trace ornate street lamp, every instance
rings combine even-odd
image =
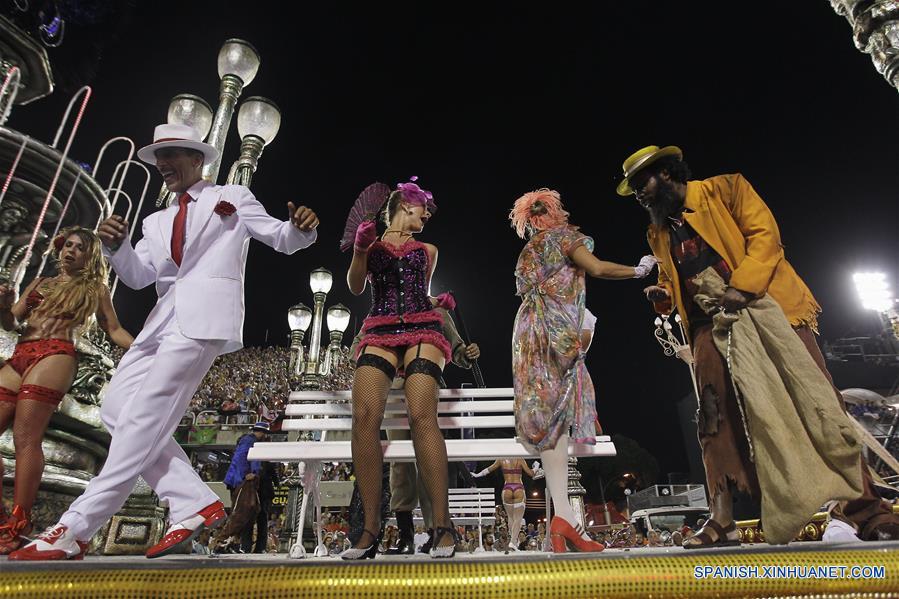
[[[291,307],[288,311],[288,323],[291,331],[290,340],[290,345],[291,355],[289,369],[291,376],[298,376],[302,374],[302,369],[304,362],[303,347],[302,343],[306,332],[312,320],[312,312],[308,307],[301,303]]]
[[[324,305],[327,295],[331,288],[333,280],[331,272],[320,266],[310,273],[310,287],[313,293],[314,305],[314,311],[312,323],[312,336],[310,340],[309,352],[305,365],[303,376],[303,385],[308,388],[313,389],[319,388],[321,384],[321,374],[319,370],[320,345]]]
[[[189,126],[200,132],[201,138],[205,139],[210,131],[213,119],[213,112],[211,106],[204,100],[198,96],[190,94],[179,94],[171,99],[168,109],[167,120],[168,124],[180,124]]]
[[[167,118],[167,123],[187,125],[199,131],[202,138],[219,151],[219,158],[203,167],[203,178],[215,184],[220,168],[220,162],[236,103],[243,89],[253,81],[260,65],[260,55],[250,43],[239,39],[230,39],[225,41],[218,54],[217,65],[220,80],[219,104],[214,114],[209,104],[197,96],[190,94],[180,94],[170,101]],[[238,128],[242,141],[240,157],[232,167],[226,182],[250,186],[262,149],[273,140],[280,126],[280,111],[272,101],[261,97],[251,97],[242,105],[238,115]],[[171,204],[175,196],[163,185],[157,200],[157,207]]]
[[[329,308],[327,314],[327,323],[330,341],[328,349],[325,356],[325,360],[320,372],[323,376],[327,376],[333,371],[340,367],[341,347],[344,333],[350,321],[350,310],[342,304],[338,304]]]
[[[242,140],[240,158],[232,165],[228,178],[228,183],[242,185],[249,187],[260,157],[265,146],[273,140],[279,131],[281,120],[280,110],[274,102],[266,98],[254,96],[243,102],[238,113],[237,127]]]
[[[254,47],[246,41],[232,38],[224,43],[218,55],[218,73],[221,80],[219,102],[211,128],[208,143],[217,149],[221,157],[236,103],[244,87],[250,84],[256,76],[260,63],[260,56]],[[212,182],[216,181],[220,166],[220,158],[203,166],[203,178]]]

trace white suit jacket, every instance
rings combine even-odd
[[[155,282],[158,298],[173,292],[176,321],[185,337],[201,340],[225,340],[224,353],[241,349],[244,314],[244,274],[250,237],[254,238],[282,253],[291,254],[312,244],[317,238],[316,231],[302,232],[290,223],[271,217],[246,187],[235,185],[220,186],[200,183],[188,190],[196,200],[189,205],[185,244],[180,269],[171,258],[171,239],[174,220],[179,208],[178,203],[147,216],[142,223],[143,237],[134,248],[127,240],[113,254],[104,247],[104,252],[122,283],[133,289],[141,289]],[[219,202],[227,202],[235,208],[234,214],[225,216],[214,211]]]

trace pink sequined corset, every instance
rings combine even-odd
[[[428,294],[429,257],[424,244],[415,240],[410,240],[398,247],[377,240],[370,250],[368,258],[368,275],[372,291],[372,305],[369,316],[394,316],[431,311],[432,307]]]

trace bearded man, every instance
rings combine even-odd
[[[720,175],[699,181],[690,179],[691,173],[678,146],[648,146],[633,153],[623,164],[624,177],[616,191],[621,196],[633,195],[650,216],[648,242],[659,261],[659,282],[643,290],[658,312],[668,315],[675,307],[683,320],[692,351],[699,396],[698,431],[710,496],[711,517],[700,533],[684,542],[686,548],[739,544],[733,516],[733,493],[735,489],[760,497],[758,474],[752,459],[746,423],[741,413],[728,364],[713,340],[713,319],[695,301],[699,274],[711,269],[727,284],[719,305],[727,313],[737,313],[766,295],[774,299],[831,387],[833,383],[815,339],[819,304],[785,257],[777,222],[766,204],[741,174]],[[831,533],[841,529],[866,540],[899,539],[899,518],[874,491],[868,467],[860,460],[863,494],[852,501],[835,504],[832,510]],[[840,394],[834,387],[834,398],[845,411]]]

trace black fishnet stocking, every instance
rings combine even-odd
[[[434,377],[429,374],[417,373],[410,374],[408,366],[405,387],[405,393],[411,433],[418,469],[418,474],[423,481],[425,489],[431,501],[434,527],[451,527],[448,509],[448,465],[445,441],[437,423],[438,385]],[[452,545],[455,541],[451,535],[444,535],[436,542],[441,546]]]
[[[391,381],[383,371],[373,366],[361,365],[355,371],[352,392],[352,433],[351,442],[353,467],[365,515],[364,529],[376,535],[380,529],[383,457],[380,442],[380,428],[384,412],[386,400]],[[372,540],[368,534],[362,534],[358,541],[369,544],[357,544],[358,547],[368,547]]]

